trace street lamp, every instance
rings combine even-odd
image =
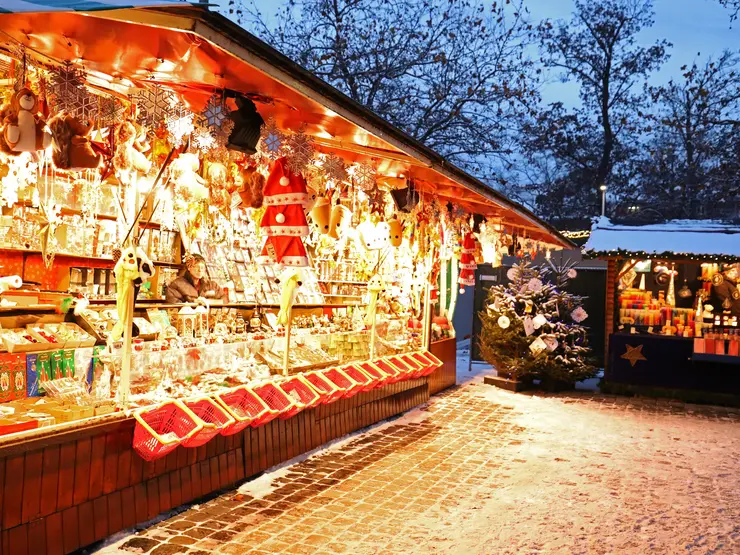
[[[601,217],[605,216],[605,196],[607,188],[606,185],[601,185],[600,188],[599,188],[602,194],[602,204]]]

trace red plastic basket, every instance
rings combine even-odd
[[[389,384],[395,383],[404,379],[405,379],[405,375],[403,371],[396,366],[385,359],[379,359],[372,362],[379,368],[389,376]]]
[[[399,381],[406,380],[410,379],[413,375],[413,371],[410,367],[394,357],[386,357],[382,359],[383,363],[397,369],[401,377],[400,377]]]
[[[182,442],[183,447],[198,447],[205,444],[217,435],[235,424],[236,420],[216,402],[207,397],[204,397],[184,402],[185,404],[203,423],[203,428],[197,433]]]
[[[282,419],[290,418],[305,408],[303,404],[295,401],[290,397],[281,389],[272,382],[268,382],[261,385],[254,387],[253,390],[265,403],[268,407],[277,413],[276,416]],[[265,424],[274,418],[274,416],[260,423]]]
[[[293,400],[303,404],[305,408],[312,408],[321,403],[321,397],[314,387],[300,375],[296,375],[278,383],[278,385],[288,396],[293,398]]]
[[[320,401],[325,404],[328,404],[333,402],[344,396],[346,392],[345,388],[341,388],[320,372],[316,371],[314,371],[303,374],[304,378],[309,382],[320,395]]]
[[[402,360],[398,355],[388,357],[389,362],[395,365],[405,373],[405,379],[411,379],[415,378],[418,368],[416,365],[412,365]]]
[[[427,351],[419,351],[411,354],[412,357],[421,362],[428,363],[431,368],[425,375],[429,375],[442,366],[444,364],[435,356]]]
[[[353,396],[358,393],[363,389],[363,385],[355,381],[339,368],[329,368],[322,371],[324,376],[344,391],[343,397],[347,398]]]
[[[362,384],[362,391],[365,392],[372,390],[378,385],[378,380],[366,372],[360,367],[354,364],[349,364],[341,369],[351,378],[357,382]]]
[[[224,429],[220,432],[226,436],[235,434],[245,429],[251,425],[255,427],[259,425],[262,419],[268,415],[272,415],[273,411],[266,405],[262,399],[246,386],[240,386],[231,390],[218,394],[214,396],[215,400],[235,419],[235,423],[230,427]],[[277,415],[276,412],[273,417]]]
[[[431,351],[420,351],[416,353],[422,357],[432,362],[436,369],[442,367],[444,364],[438,357],[430,352]]]
[[[133,414],[137,421],[134,432],[133,441],[133,446],[136,451],[144,460],[153,461],[168,454],[184,441],[195,435],[203,428],[203,424],[197,416],[179,400],[165,402],[154,408],[146,409]]]
[[[408,365],[414,369],[413,378],[419,378],[427,375],[427,371],[431,372],[434,369],[428,363],[424,363],[416,359],[408,354],[398,355],[398,358]]]
[[[376,389],[384,386],[390,382],[391,376],[385,372],[375,364],[372,362],[368,361],[360,364],[360,368],[366,373],[371,376],[376,380]]]

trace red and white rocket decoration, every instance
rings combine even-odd
[[[302,238],[310,233],[304,210],[304,206],[310,201],[305,180],[301,175],[292,173],[287,167],[286,158],[280,158],[273,163],[264,188],[264,205],[266,209],[261,222],[261,230],[267,237],[261,253],[261,260],[294,267],[308,266],[309,262]]]
[[[475,243],[475,239],[472,232],[467,232],[464,238],[462,252],[460,260],[460,272],[458,282],[462,287],[475,285],[475,271],[477,268],[477,264],[475,260],[475,252],[476,248]]]

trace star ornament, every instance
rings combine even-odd
[[[627,351],[621,355],[621,358],[629,361],[632,367],[635,367],[638,361],[647,361],[647,359],[642,353],[643,344],[636,347],[633,347],[629,345],[626,345]]]

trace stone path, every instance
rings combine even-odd
[[[463,555],[608,553],[621,554],[661,553],[740,554],[740,410],[576,393],[550,396],[514,395],[474,381],[434,398],[429,405],[244,486],[99,550],[98,555],[122,555],[132,553],[207,555],[216,554],[459,554]]]

